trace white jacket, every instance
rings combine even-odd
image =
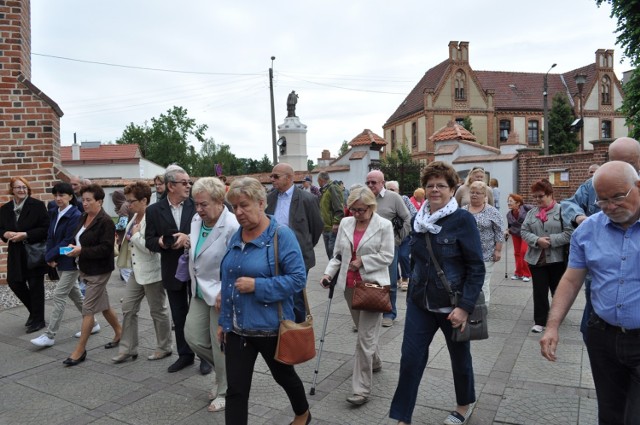
[[[139,231],[130,238],[129,242],[125,239],[122,243],[117,261],[118,268],[132,268],[137,283],[143,285],[162,281],[161,273],[160,254],[148,250],[145,245],[145,240],[146,216],[141,221]],[[136,213],[126,226],[125,236],[136,221],[137,215]]]

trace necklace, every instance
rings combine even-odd
[[[213,229],[213,225],[212,227],[207,227],[203,222],[202,225],[202,234],[201,232],[202,238],[206,238],[210,233]]]

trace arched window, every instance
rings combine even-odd
[[[464,71],[458,70],[455,75],[455,80],[454,84],[455,90],[455,100],[465,100],[465,81],[466,77]]]
[[[611,82],[610,78],[606,75],[604,75],[601,80],[601,94],[602,104],[609,105],[611,104],[610,90],[611,88]]]

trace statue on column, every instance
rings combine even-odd
[[[296,91],[292,91],[288,96],[287,101],[287,109],[288,113],[287,117],[296,117],[296,113],[295,110],[298,98],[298,95],[294,92]]]

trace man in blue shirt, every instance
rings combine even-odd
[[[628,163],[620,161],[612,161],[599,168],[593,179],[598,204],[602,211],[586,218],[573,234],[568,268],[563,277],[554,296],[545,334],[540,341],[542,355],[550,361],[555,361],[559,327],[579,292],[587,273],[592,274],[591,297],[593,309],[588,322],[586,343],[598,400],[599,424],[626,424],[637,423],[640,413],[640,275],[637,270],[640,258],[640,183],[636,169]]]

